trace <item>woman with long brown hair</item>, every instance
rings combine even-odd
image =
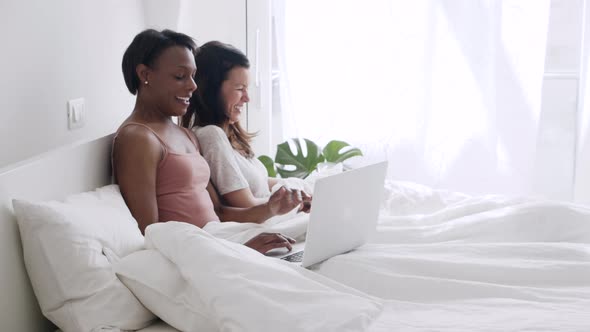
[[[210,166],[212,181],[219,193],[229,205],[239,207],[250,207],[267,202],[273,187],[282,181],[268,176],[265,167],[255,156],[250,144],[255,135],[246,131],[240,124],[240,119],[249,99],[248,89],[249,83],[249,61],[243,53],[233,46],[216,41],[211,41],[201,46],[194,57],[198,70],[196,81],[199,88],[192,96],[188,110],[182,119],[182,125],[193,130],[200,142],[202,154]],[[303,200],[306,204],[303,210],[308,211],[311,197],[302,190]]]

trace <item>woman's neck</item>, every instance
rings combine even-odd
[[[173,123],[172,117],[167,115],[153,103],[146,101],[139,97],[136,100],[135,106],[132,115],[132,117],[148,122],[167,123]]]

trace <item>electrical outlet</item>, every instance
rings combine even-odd
[[[78,99],[69,100],[67,103],[67,108],[68,128],[71,130],[80,128],[85,125],[85,103],[84,98],[76,98]]]

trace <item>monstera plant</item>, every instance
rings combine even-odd
[[[338,163],[355,156],[363,156],[360,149],[352,147],[346,142],[335,140],[330,141],[322,150],[316,143],[308,139],[292,139],[277,145],[276,155],[274,160],[270,157],[262,154],[258,159],[264,164],[270,177],[276,177],[278,173],[282,178],[292,177],[305,178],[311,174],[316,169],[319,164],[324,162],[333,163]],[[296,151],[292,151],[288,141],[292,143]],[[302,144],[305,144],[306,155],[304,153]]]

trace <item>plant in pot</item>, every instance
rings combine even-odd
[[[304,179],[316,170],[320,170],[324,167],[328,167],[340,164],[344,161],[352,157],[363,155],[361,150],[351,146],[346,142],[335,140],[330,141],[322,150],[313,140],[305,139],[291,139],[277,145],[277,151],[274,160],[270,157],[263,154],[257,158],[263,163],[267,170],[269,177],[277,177],[277,175],[283,178],[294,177]],[[295,151],[292,151],[289,142],[295,147]],[[306,154],[304,154],[303,143],[305,146]]]

